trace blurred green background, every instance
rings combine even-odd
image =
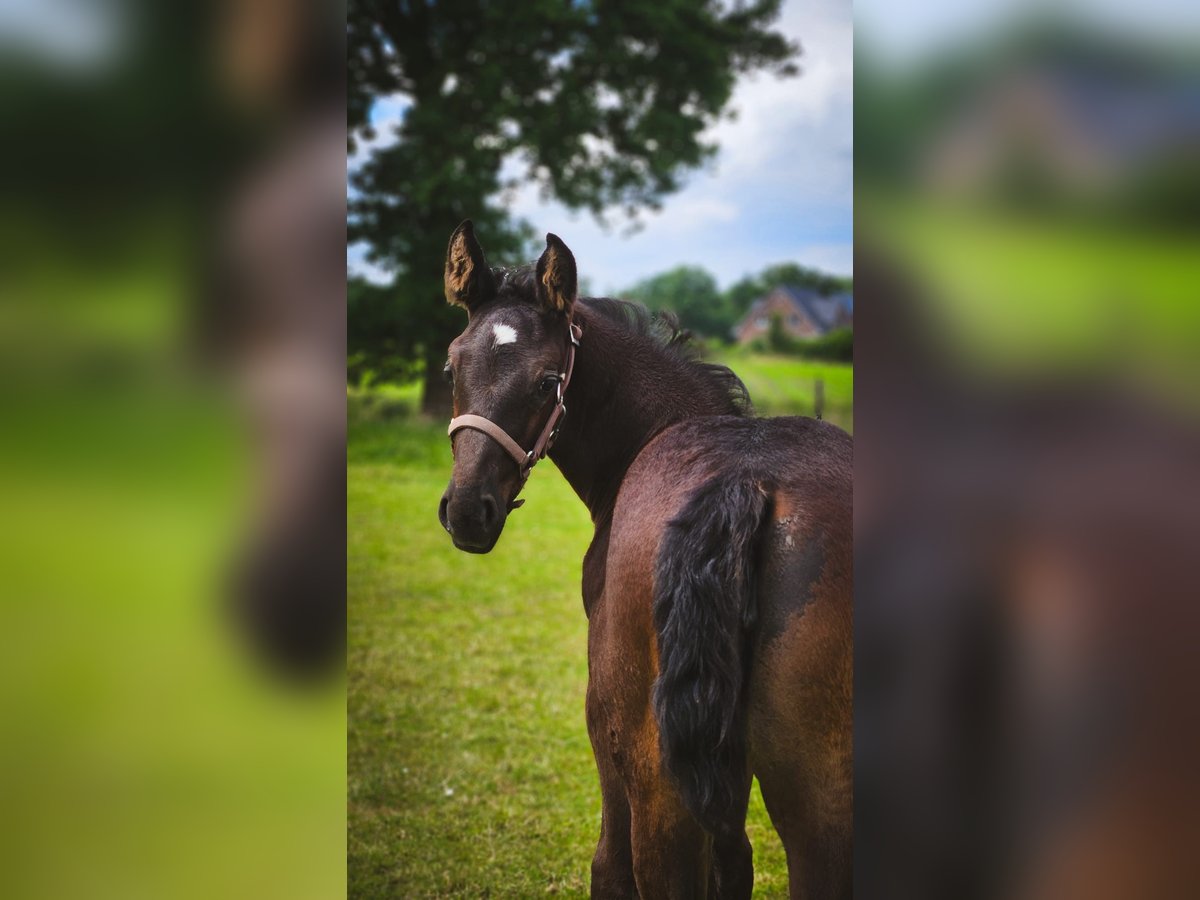
[[[192,376],[173,359],[182,325],[182,286],[162,258],[109,271],[54,272],[61,297],[4,306],[0,335],[8,388],[0,394],[3,436],[0,440],[0,570],[3,574],[0,702],[5,728],[0,769],[0,795],[6,813],[1,867],[6,896],[178,897],[326,897],[340,894],[344,880],[344,699],[339,678],[306,691],[286,686],[259,665],[254,649],[239,636],[223,602],[228,563],[244,540],[251,480],[244,432],[225,392]]]
[[[202,321],[225,326],[236,301],[213,313],[215,274],[216,245],[228,232],[228,208],[248,167],[292,144],[295,112],[311,100],[306,88],[282,102],[276,85],[255,93],[233,66],[228,40],[244,33],[245,4],[159,6],[130,0],[109,5],[25,4],[0,16],[0,103],[8,129],[0,202],[0,718],[1,893],[7,897],[331,897],[345,893],[345,711],[341,672],[333,671],[299,686],[268,667],[229,609],[231,569],[251,537],[261,474],[252,463],[254,432],[228,367],[203,353]],[[265,26],[284,30],[291,6],[266,11]],[[345,174],[339,157],[331,171],[335,192]]]

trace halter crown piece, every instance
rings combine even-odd
[[[544,458],[556,439],[566,409],[564,399],[573,371],[576,353],[582,334],[581,328],[573,322],[568,322],[569,343],[564,371],[559,373],[555,404],[532,449],[527,451],[501,427],[487,418],[472,414],[459,415],[450,421],[447,433],[451,440],[456,431],[467,428],[476,430],[488,435],[503,447],[516,463],[520,471],[522,487],[536,462]],[[514,509],[523,504],[525,500],[514,500],[509,509]]]

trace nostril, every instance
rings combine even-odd
[[[445,494],[440,501],[438,513],[439,520],[442,526],[448,533],[453,533],[449,522],[447,513],[448,507],[448,498]]]
[[[485,495],[481,498],[483,523],[486,528],[491,528],[495,523],[498,517],[498,509],[496,501],[490,495]]]

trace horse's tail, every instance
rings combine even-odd
[[[758,535],[768,513],[769,497],[763,485],[747,478],[716,478],[700,487],[666,529],[655,565],[653,612],[659,652],[659,675],[654,688],[653,703],[666,767],[676,782],[686,806],[708,832],[718,835],[742,826],[746,811],[747,756],[746,751],[744,686],[749,672],[750,640],[757,618],[755,575]]]

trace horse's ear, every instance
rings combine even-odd
[[[467,219],[458,226],[451,236],[447,251],[444,276],[445,295],[449,303],[460,306],[472,311],[495,296],[496,287],[492,272],[486,261],[484,254],[475,236],[471,220]]]
[[[546,234],[547,246],[536,266],[537,289],[539,300],[547,307],[569,315],[577,295],[577,275],[574,257],[562,240],[553,234]]]

